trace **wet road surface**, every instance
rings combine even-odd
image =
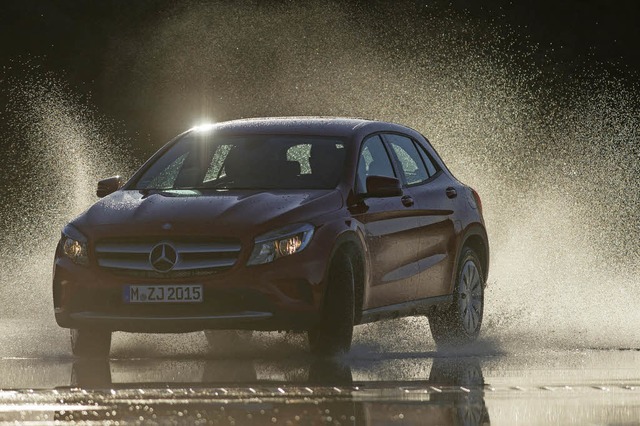
[[[116,335],[110,360],[77,360],[69,355],[65,332],[54,327],[5,322],[0,358],[0,421],[46,423],[53,421],[70,422],[100,422],[206,424],[351,424],[374,425],[401,424],[640,424],[640,351],[593,349],[567,350],[532,349],[503,351],[481,344],[464,352],[450,353],[434,350],[386,350],[357,343],[350,354],[335,360],[316,359],[307,354],[301,339],[261,334],[231,347],[208,350],[204,337],[197,334],[173,336]]]

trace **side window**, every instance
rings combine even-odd
[[[419,152],[421,157],[425,164],[430,177],[436,174],[438,170],[438,169],[435,162],[431,159],[431,157],[419,143],[416,143]]]
[[[396,177],[392,166],[391,161],[380,137],[376,135],[369,138],[363,143],[363,147],[359,158],[357,176],[356,180],[357,186],[356,190],[361,193],[366,191],[366,177],[373,175],[381,176]]]
[[[399,162],[407,183],[409,185],[417,184],[426,181],[429,177],[429,176],[420,155],[413,142],[410,138],[394,134],[386,134],[385,138],[390,144]]]

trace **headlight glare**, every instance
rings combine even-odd
[[[285,239],[277,241],[277,250],[280,256],[285,256],[293,254],[297,252],[302,245],[302,241],[299,234]]]
[[[76,229],[68,225],[67,225],[62,232],[61,244],[64,255],[69,258],[75,263],[83,265],[88,264],[87,245],[86,238]]]
[[[83,245],[79,242],[69,238],[66,238],[64,241],[63,248],[65,253],[68,257],[75,258],[82,256],[84,249]]]
[[[314,227],[310,224],[297,224],[260,236],[256,238],[254,248],[247,265],[255,265],[269,263],[279,258],[291,255],[299,252],[305,249],[311,239],[314,232]]]

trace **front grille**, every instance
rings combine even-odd
[[[192,239],[185,240],[173,239],[141,239],[100,240],[96,244],[95,249],[98,265],[116,274],[138,277],[153,278],[175,278],[213,274],[230,268],[236,263],[241,247],[237,241]]]

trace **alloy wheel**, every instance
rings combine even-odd
[[[462,324],[466,332],[470,334],[474,334],[480,323],[482,315],[483,293],[483,287],[480,273],[476,265],[472,260],[468,260],[464,265],[459,280],[459,300],[460,308],[459,312],[462,317]]]

